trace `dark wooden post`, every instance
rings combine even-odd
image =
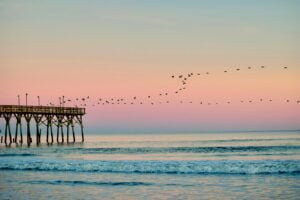
[[[64,143],[64,139],[63,126],[63,117],[62,115],[61,124],[61,131],[62,141],[62,145]]]
[[[15,142],[18,143],[17,136],[18,138],[18,129],[20,132],[20,141],[21,145],[23,142],[22,127],[21,122],[22,114],[17,113],[15,114],[16,120],[16,127],[15,138]]]
[[[63,128],[63,120],[64,116],[62,115],[56,115],[57,121],[57,143],[59,143],[59,133],[61,130],[62,142],[63,143],[64,143],[64,139]]]
[[[83,124],[82,115],[78,115],[77,118],[81,128],[82,142],[84,142],[84,137]]]
[[[70,125],[71,125],[73,137],[73,142],[75,142],[75,136],[74,127],[73,120],[74,116],[72,115],[67,115],[67,141],[69,144],[69,129]]]
[[[32,114],[25,114],[24,117],[25,115],[25,119],[27,123],[27,144],[30,145],[32,141],[30,129],[30,123],[32,116]]]
[[[53,134],[52,123],[53,115],[46,115],[47,123],[47,134],[46,141],[49,145],[49,130],[50,128],[51,138],[51,144],[53,144]]]
[[[41,131],[39,127],[40,124],[42,119],[43,115],[38,114],[34,114],[33,116],[35,120],[36,124],[36,141],[37,145],[39,145],[41,141]]]
[[[76,141],[75,137],[74,124],[72,119],[71,127],[72,127],[73,140],[74,144]]]
[[[9,140],[10,140],[9,144],[13,143],[12,142],[11,132],[10,125],[10,120],[12,115],[9,113],[4,113],[4,115],[3,115],[6,122],[5,131],[5,138],[4,140],[6,145],[7,143],[7,134],[9,134]]]
[[[69,143],[69,127],[70,125],[69,120],[69,116],[67,116],[67,143]]]

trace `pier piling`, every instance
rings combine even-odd
[[[6,123],[5,126],[5,138],[4,140],[6,145],[7,143],[7,134],[9,134],[9,144],[13,143],[12,142],[12,139],[10,125],[10,121],[12,114],[10,113],[4,113],[3,115]]]
[[[18,143],[18,139],[17,141],[18,135],[18,131],[20,131],[20,141],[19,141],[21,145],[23,142],[22,127],[21,121],[22,117],[22,114],[16,113],[14,115],[16,119],[16,126],[15,133],[15,137],[14,139],[16,143]]]

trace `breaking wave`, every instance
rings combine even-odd
[[[36,154],[28,153],[8,153],[4,154],[0,154],[0,157],[14,157],[18,156],[22,157],[31,156],[29,157],[34,156],[38,156]]]
[[[72,151],[72,152],[76,151],[83,154],[130,154],[153,153],[215,153],[238,152],[273,152],[280,151],[295,150],[299,150],[300,146],[217,146],[215,147],[137,147],[123,148],[125,147],[119,148],[70,148],[64,149],[65,152]]]
[[[111,173],[131,173],[154,174],[300,174],[300,160],[257,160],[253,161],[247,160],[207,161],[102,161],[98,160],[94,161],[86,160],[65,160],[27,159],[6,159],[2,158],[0,165],[0,170],[16,170],[45,171],[60,172],[64,171],[77,172]]]
[[[42,180],[38,181],[27,181],[23,183],[36,184],[41,184],[60,185],[89,185],[94,186],[92,185],[103,186],[146,186],[155,185],[155,183],[145,182],[107,182],[89,181],[82,181],[76,180],[72,181],[66,180]]]

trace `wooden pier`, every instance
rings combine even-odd
[[[36,128],[36,143],[38,146],[41,142],[41,125],[46,126],[46,142],[49,144],[53,144],[54,140],[53,133],[53,125],[56,126],[56,132],[57,130],[56,139],[57,143],[64,143],[64,127],[68,128],[67,129],[67,138],[66,140],[68,144],[70,141],[69,132],[70,134],[70,126],[72,131],[72,142],[75,142],[75,132],[74,128],[77,123],[80,127],[81,131],[82,142],[84,142],[83,121],[82,119],[85,114],[85,108],[71,107],[64,107],[42,106],[34,106],[12,105],[0,105],[0,119],[4,118],[5,122],[4,141],[5,144],[9,144],[14,143],[19,144],[23,144],[22,123],[22,119],[25,119],[27,126],[27,144],[30,145],[32,141],[30,126],[30,122],[34,120]],[[16,122],[15,135],[13,139],[12,137],[10,123],[10,121],[14,117]],[[1,144],[3,139],[1,135]],[[20,136],[19,141],[18,138],[19,134]]]

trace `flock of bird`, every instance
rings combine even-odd
[[[212,74],[208,71],[204,73],[197,73],[191,72],[186,74],[174,75],[170,75],[171,79],[176,79],[180,81],[180,86],[177,90],[173,91],[167,91],[161,92],[155,95],[149,95],[142,97],[135,96],[129,97],[121,97],[101,98],[93,99],[89,96],[80,97],[72,99],[64,96],[59,97],[59,105],[52,102],[48,102],[47,106],[67,106],[71,105],[75,107],[99,106],[110,105],[139,105],[148,104],[152,105],[163,104],[167,104],[171,103],[170,99],[172,95],[177,95],[181,92],[187,89],[187,84],[190,78],[197,76],[208,75]],[[200,101],[194,102],[196,101],[180,101],[176,98],[178,100],[173,100],[172,103],[176,102],[180,104],[188,103],[189,104],[212,105],[227,104],[236,103],[237,101],[208,102]],[[265,99],[261,98],[254,100],[241,100],[237,103],[246,103],[263,102],[273,102],[273,99]],[[243,70],[252,70],[256,68],[253,67],[249,67],[245,68],[237,68],[229,70],[225,70],[221,73],[237,72]],[[256,69],[265,69],[267,66],[261,66]],[[286,103],[292,102],[290,99],[285,99]],[[280,67],[284,70],[289,69],[285,66]],[[297,100],[296,103],[300,104],[300,100]]]
[[[186,85],[188,80],[194,76],[209,75],[211,75],[211,72],[208,72],[208,71],[204,73],[194,73],[192,72],[185,75],[181,74],[179,75],[171,75],[171,78],[174,79],[178,79],[181,83],[182,85]],[[242,68],[236,68],[231,70],[224,70],[223,73],[228,73],[232,71],[233,72],[237,72],[242,70]],[[247,67],[246,70],[252,70],[256,68],[251,67]],[[288,68],[289,67],[283,66],[280,68],[287,70]],[[261,66],[257,69],[262,69],[266,68],[266,66]]]

